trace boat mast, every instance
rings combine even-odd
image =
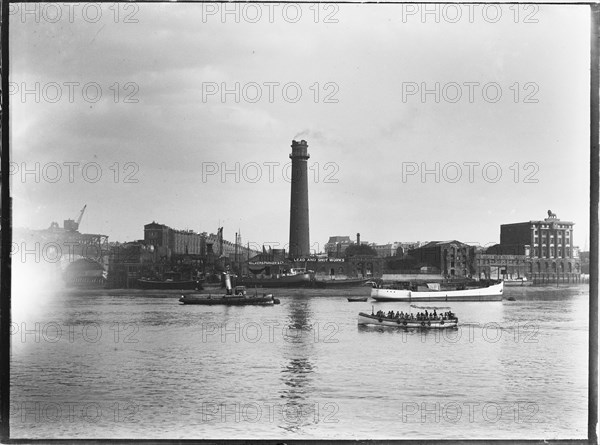
[[[236,232],[235,235],[234,255],[234,259],[236,271],[237,272],[239,273],[238,265],[238,232]]]

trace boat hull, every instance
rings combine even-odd
[[[458,319],[454,318],[449,320],[422,320],[392,319],[364,313],[359,313],[358,318],[358,324],[361,325],[382,326],[386,327],[407,328],[432,329],[439,329],[456,328],[458,324]]]
[[[368,297],[347,297],[348,302],[366,302],[368,299]]]
[[[315,280],[313,284],[314,288],[337,288],[356,287],[364,285],[368,280],[366,279],[341,279],[339,280]]]
[[[491,286],[482,288],[447,291],[443,290],[437,291],[417,291],[377,288],[371,289],[371,297],[378,301],[407,301],[411,302],[416,301],[501,301],[503,294],[503,282]]]
[[[531,281],[523,280],[505,280],[503,281],[505,286],[513,287],[516,286],[531,286],[532,284],[532,282]]]
[[[286,287],[290,288],[297,287],[311,287],[313,282],[311,274],[307,273],[285,276],[281,276],[277,278],[266,278],[262,279],[258,278],[243,278],[237,280],[236,284],[243,285],[249,287],[272,288],[279,288]]]
[[[202,295],[194,296],[196,295],[188,295],[180,297],[179,301],[184,304],[207,305],[231,305],[235,306],[250,305],[270,305],[279,304],[279,300],[275,298],[271,295],[250,297],[228,296],[214,297]]]
[[[138,284],[140,288],[145,289],[161,289],[165,290],[169,289],[174,290],[178,289],[181,290],[194,290],[200,288],[201,284],[200,282],[195,280],[175,281],[166,281],[150,280],[138,279]]]

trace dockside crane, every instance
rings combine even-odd
[[[83,216],[87,206],[87,204],[85,204],[80,213],[75,225],[76,225],[75,231],[76,230],[78,230],[80,222],[81,222]]]
[[[65,220],[64,221],[64,228],[65,230],[74,231],[78,231],[79,225],[82,219],[82,218],[87,206],[87,203],[81,210],[78,219],[75,221],[71,219]]]

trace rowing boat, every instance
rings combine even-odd
[[[358,325],[368,325],[394,327],[407,328],[439,329],[452,328],[457,327],[458,321],[457,317],[450,318],[445,320],[441,317],[434,319],[419,320],[403,318],[390,318],[361,312],[358,316]]]

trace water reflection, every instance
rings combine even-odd
[[[282,366],[281,373],[282,388],[280,390],[280,396],[284,401],[284,412],[283,421],[278,427],[291,432],[297,432],[304,426],[310,424],[313,417],[311,413],[315,406],[309,395],[314,391],[313,385],[315,336],[318,332],[318,327],[314,325],[311,307],[311,300],[299,297],[293,299],[287,304],[288,314],[287,327],[282,355],[285,361]]]
[[[11,362],[11,402],[29,407],[41,402],[41,413],[11,410],[11,432],[17,437],[39,438],[48,437],[147,437],[169,439],[188,437],[244,437],[300,439],[325,437],[340,439],[404,437],[446,439],[465,437],[492,438],[586,437],[588,342],[588,293],[538,289],[532,299],[516,294],[516,301],[452,303],[452,311],[459,315],[458,330],[429,331],[357,326],[357,311],[370,312],[370,305],[349,304],[343,296],[298,290],[282,298],[282,305],[237,307],[180,305],[174,297],[148,297],[144,294],[108,295],[72,292],[42,301],[44,311],[32,321],[41,323],[36,340],[35,327],[28,319],[26,335],[19,319]],[[103,416],[96,424],[81,415],[81,403],[102,407]],[[133,404],[140,407],[131,422],[114,422],[121,408]],[[376,309],[411,311],[410,304],[379,304]],[[55,403],[61,403],[63,417],[53,420]],[[403,406],[418,410],[403,421]],[[463,409],[458,423],[452,422],[456,405]],[[258,323],[263,335],[254,343],[254,327]],[[54,342],[57,324],[63,329],[60,341]],[[254,420],[257,404],[263,410],[259,422]],[[66,416],[74,402],[78,416]],[[429,410],[439,402],[440,410],[424,412],[422,402]],[[499,421],[493,422],[498,407]],[[546,301],[540,296],[552,294]]]

